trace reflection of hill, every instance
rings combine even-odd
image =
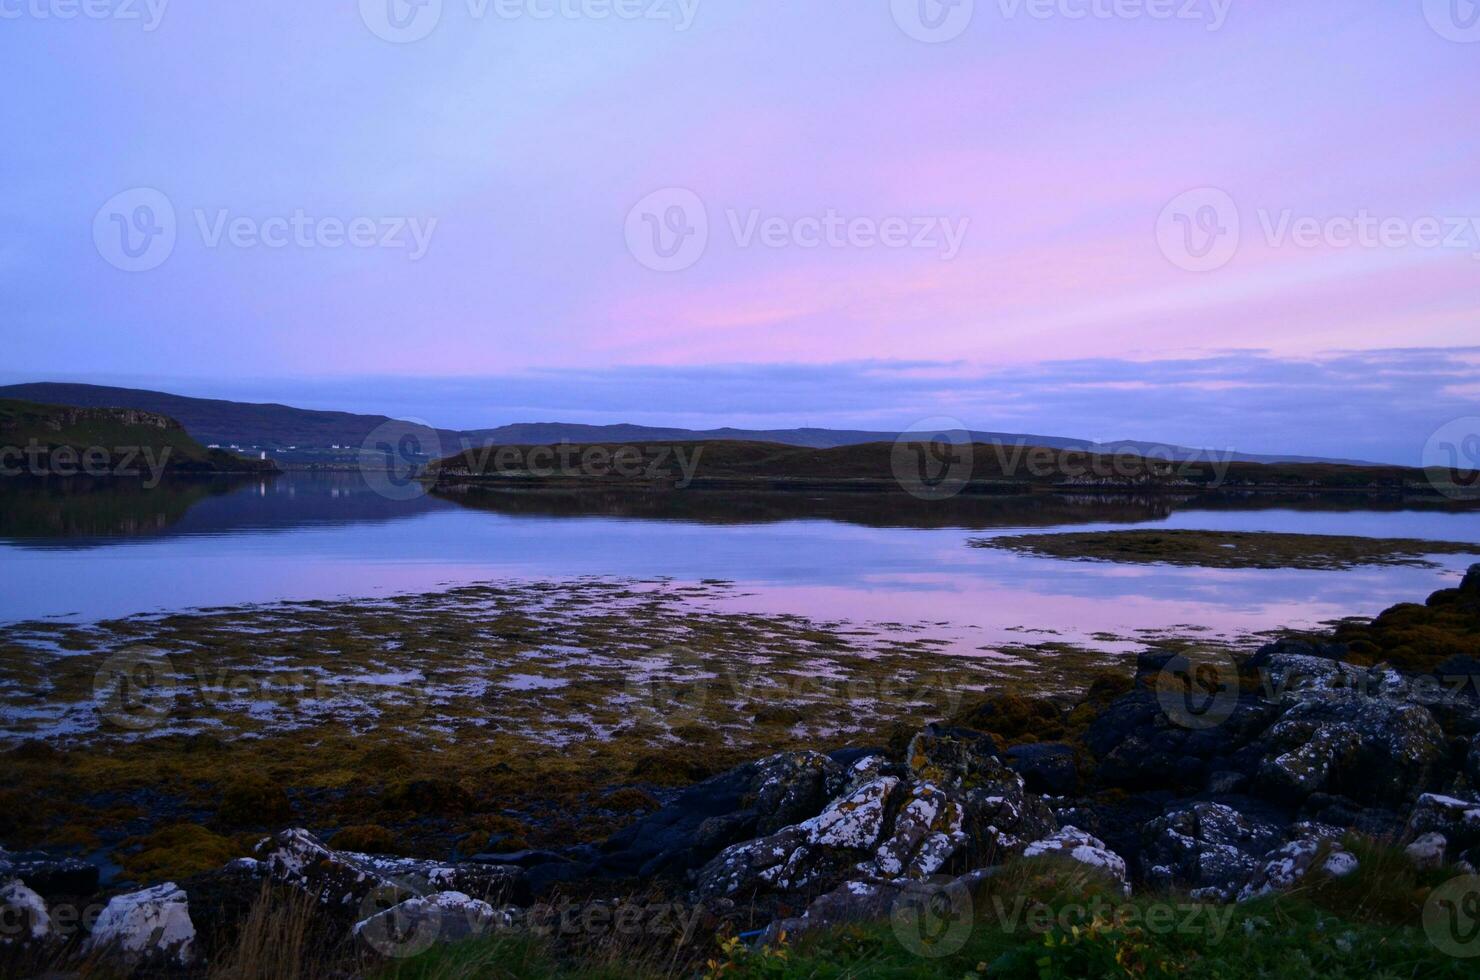
[[[80,477],[66,480],[20,481],[0,488],[0,537],[20,539],[131,538],[161,534],[181,520],[192,507],[209,497],[229,494],[247,484],[259,485],[262,479],[254,477],[164,481],[149,489],[140,482],[117,479]]]
[[[410,501],[392,501],[368,488],[356,473],[316,476],[292,475],[262,478],[246,476],[193,479],[168,479],[148,490],[141,483],[112,479],[31,480],[0,485],[0,537],[31,547],[100,547],[149,537],[249,532],[279,532],[314,525],[388,522],[454,506],[429,496]]]
[[[692,490],[680,492],[628,490],[497,489],[485,486],[467,485],[439,490],[436,495],[470,508],[515,516],[562,517],[600,517],[724,524],[770,523],[797,520],[828,520],[874,527],[962,528],[979,529],[1109,523],[1133,523],[1162,520],[1179,510],[1251,511],[1277,509],[1321,511],[1395,511],[1407,509],[1472,510],[1476,507],[1430,500],[1420,504],[1395,497],[1358,496],[1340,497],[1318,494],[1203,494],[1195,496],[1104,494],[1033,494],[986,496],[964,495],[941,501],[924,501],[899,493],[813,493],[735,492]]]
[[[1106,496],[1072,495],[961,496],[945,501],[923,501],[905,494],[721,492],[691,490],[682,492],[653,492],[614,490],[508,490],[473,488],[459,491],[439,491],[439,495],[471,508],[518,516],[626,518],[724,524],[770,523],[797,520],[828,520],[875,527],[964,528],[1031,527],[1100,522],[1136,522],[1162,519],[1172,511],[1177,498],[1155,495],[1144,498],[1119,494]]]

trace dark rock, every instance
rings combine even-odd
[[[1459,588],[1460,594],[1480,597],[1480,563],[1472,565],[1468,570]]]
[[[685,789],[672,803],[617,833],[604,844],[598,869],[602,874],[650,876],[680,873],[703,865],[725,847],[739,841],[768,834],[816,815],[843,786],[847,775],[842,765],[816,752],[787,752],[746,764]]]
[[[1452,849],[1463,850],[1480,844],[1480,800],[1470,799],[1434,794],[1423,794],[1408,817],[1404,833],[1404,840],[1414,840],[1426,834],[1435,833],[1442,834]]]
[[[716,898],[747,894],[760,890],[787,892],[830,886],[824,883],[836,876],[846,877],[853,866],[867,859],[881,842],[900,782],[896,777],[881,777],[830,803],[819,815],[769,835],[729,846],[697,872],[694,892],[701,898]]]
[[[1333,642],[1314,642],[1303,639],[1286,637],[1276,640],[1261,647],[1242,667],[1243,672],[1256,672],[1266,669],[1276,657],[1289,656],[1335,661],[1343,661],[1350,653],[1348,644]]]
[[[0,881],[13,877],[19,879],[28,887],[48,900],[64,897],[87,897],[96,893],[99,885],[99,872],[97,866],[72,858],[55,858],[39,852],[8,853],[0,850]]]
[[[884,747],[865,747],[863,748],[847,748],[833,751],[827,754],[828,758],[845,768],[850,768],[856,763],[864,759],[872,757],[888,757],[888,750]]]
[[[473,855],[467,859],[470,863],[527,868],[552,863],[570,863],[570,858],[558,852],[549,850],[527,849],[508,853],[488,853]]]
[[[1008,766],[1024,777],[1026,789],[1031,792],[1059,796],[1071,795],[1078,791],[1079,783],[1076,753],[1071,745],[1050,742],[1025,744],[1009,748],[1005,754]]]
[[[1139,690],[1116,700],[1090,724],[1082,741],[1100,761],[1094,776],[1101,785],[1129,789],[1172,789],[1193,793],[1204,786],[1211,771],[1243,769],[1238,753],[1252,743],[1278,711],[1277,707],[1250,695],[1241,695],[1231,707],[1228,718],[1217,726],[1201,729],[1184,727],[1168,717],[1153,691]]]
[[[1257,780],[1268,793],[1299,801],[1319,791],[1346,796],[1356,801],[1397,809],[1441,779],[1448,750],[1445,736],[1427,709],[1419,705],[1365,697],[1307,700],[1292,706],[1266,734]]]
[[[1143,876],[1148,882],[1161,887],[1180,885],[1190,888],[1193,899],[1231,900],[1258,869],[1260,858],[1280,842],[1282,835],[1276,826],[1248,816],[1224,804],[1208,802],[1175,808],[1146,826],[1144,833],[1146,844],[1141,857]]]

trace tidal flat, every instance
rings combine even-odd
[[[967,652],[935,634],[941,624],[867,623],[739,613],[713,607],[736,597],[730,583],[590,579],[547,583],[496,583],[374,600],[287,602],[115,619],[88,624],[29,622],[9,627],[0,646],[0,736],[9,778],[0,791],[0,837],[13,845],[64,846],[100,862],[120,880],[149,880],[206,870],[249,850],[267,828],[298,824],[357,849],[434,856],[601,839],[683,786],[748,759],[791,748],[882,744],[928,720],[951,716],[972,697],[1021,689],[1072,700],[1103,672],[1130,673],[1136,644],[1106,635],[1100,648],[1036,641]]]

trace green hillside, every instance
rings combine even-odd
[[[83,408],[0,399],[0,474],[7,477],[72,476],[157,478],[166,474],[251,473],[277,472],[277,466],[270,461],[253,460],[201,445],[175,420],[167,416],[133,409]]]

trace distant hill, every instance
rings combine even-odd
[[[132,408],[104,408],[63,406],[0,398],[0,476],[117,476],[156,479],[164,474],[277,472],[274,462],[248,459],[219,449],[208,449],[189,435],[179,422],[165,415]]]
[[[359,448],[378,427],[392,421],[386,416],[307,410],[274,403],[262,404],[195,398],[147,390],[65,383],[30,383],[0,387],[0,397],[78,406],[131,408],[163,414],[177,419],[201,443],[269,449],[346,447]],[[433,428],[423,430],[429,444],[433,435],[445,456],[467,448],[492,445],[599,444],[649,442],[730,441],[768,443],[819,449],[895,441],[897,432],[811,428],[760,430],[728,428],[701,430],[633,425],[589,425],[573,423],[518,423],[491,428],[464,430]],[[974,430],[954,435],[959,441],[1165,456],[1178,460],[1221,459],[1260,463],[1329,463],[1347,465],[1374,465],[1355,460],[1217,451],[1131,440],[1104,443],[1063,436]]]
[[[1217,489],[1401,492],[1424,485],[1423,470],[1378,464],[1357,466],[1323,463],[1270,463],[1186,460],[1176,463],[1124,453],[1109,455],[1068,448],[975,443],[968,452],[962,447],[915,442],[901,450],[893,440],[821,449],[769,443],[727,440],[706,442],[633,442],[595,445],[559,444],[473,448],[435,462],[430,471],[438,489],[447,490],[593,486],[729,490],[886,491],[909,488],[912,483],[927,491],[950,479],[960,491],[994,493],[1040,490],[1189,492]]]

